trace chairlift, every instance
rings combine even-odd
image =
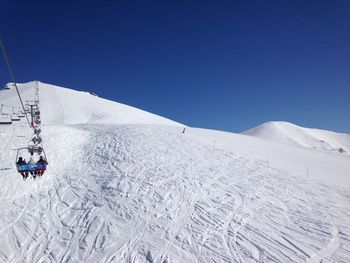
[[[17,114],[11,114],[11,120],[14,121],[20,121],[20,119]]]
[[[27,104],[24,108],[24,111],[21,112],[24,114],[29,114],[30,112],[30,108]]]
[[[14,121],[20,121],[20,117],[18,115],[19,110],[18,109],[16,113],[15,108],[14,106],[12,109],[12,111],[11,120]]]
[[[11,115],[7,113],[3,113],[2,110],[4,105],[0,105],[0,124],[12,124],[12,122]]]
[[[19,108],[21,107],[19,107],[16,114],[18,114],[16,115],[20,118],[26,117],[25,116],[24,112]]]
[[[7,125],[12,124],[11,116],[8,114],[2,114],[1,112],[0,117],[0,125]]]
[[[38,148],[40,151],[40,147],[39,145],[41,144],[42,140],[40,136],[33,136],[32,140],[33,144],[33,145],[27,147],[30,147],[34,149]]]
[[[18,172],[21,173],[25,180],[29,171],[35,179],[36,174],[42,175],[42,174],[46,169],[47,164],[47,160],[45,152],[41,144],[40,130],[36,129],[33,124],[33,116],[37,117],[40,121],[39,100],[39,91],[38,82],[36,82],[36,96],[34,101],[27,101],[26,108],[29,109],[32,117],[32,124],[27,117],[28,122],[36,132],[32,140],[33,144],[26,147],[20,148],[17,151],[15,163]],[[24,108],[23,102],[14,77],[12,71],[7,55],[6,50],[1,39],[0,40],[0,47],[4,57],[6,64],[8,70],[12,78],[13,82],[11,85],[15,87],[22,106]],[[18,162],[19,154],[23,159],[22,154],[24,151],[32,157],[36,152],[40,157],[36,164],[27,164],[24,162]],[[10,116],[10,121],[15,120],[20,120],[20,119],[15,112],[13,106],[12,110],[12,117]],[[2,111],[4,105],[0,105],[0,114],[1,116],[5,115]],[[34,109],[36,114],[32,114]],[[25,114],[27,110],[23,109]],[[7,115],[11,114],[10,112]]]
[[[33,146],[29,146],[27,147],[19,148],[17,151],[15,163],[16,163],[17,170],[19,173],[28,172],[37,172],[41,171],[42,172],[46,170],[47,164],[48,164],[46,155],[44,149],[40,146],[37,147]],[[22,164],[18,165],[17,162],[19,158],[25,156],[25,153],[29,158],[36,153],[40,156],[44,155],[43,156],[45,162],[41,163],[29,164]],[[30,154],[29,156],[27,155]]]

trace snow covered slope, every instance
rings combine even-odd
[[[346,153],[350,153],[350,134],[344,134],[323,130],[306,128],[300,127],[291,123],[285,122],[267,122],[263,124],[251,129],[244,132],[242,134],[253,136],[265,139],[270,141],[292,145],[297,146],[306,147],[331,151],[341,152]]]
[[[108,100],[92,95],[88,92],[83,92],[43,83],[38,81],[40,96],[40,107],[42,120],[46,125],[69,124],[96,123],[141,124],[181,125],[181,124],[148,112],[123,104]],[[11,84],[7,84],[10,89],[0,91],[0,103],[10,106],[19,106],[19,100],[15,90]],[[33,100],[35,92],[35,81],[17,85],[24,100]]]
[[[187,127],[183,134],[183,128],[156,116],[145,114],[143,118],[134,116],[136,109],[123,107],[125,119],[109,116],[93,108],[89,111],[74,109],[64,91],[56,97],[52,93],[60,91],[41,88],[40,92],[41,103],[47,113],[46,120],[51,121],[51,125],[43,125],[42,134],[49,163],[48,169],[42,178],[23,181],[16,171],[14,165],[17,148],[26,145],[30,132],[23,119],[11,125],[0,125],[0,262],[162,262],[252,262],[350,262],[350,182],[349,178],[350,156],[276,143],[249,136]],[[15,102],[7,92],[0,92],[1,99],[8,103]],[[59,107],[56,102],[60,100],[62,112],[56,114],[49,106]],[[100,112],[99,118],[91,118],[93,112]],[[27,97],[33,96],[28,88],[25,92]],[[159,125],[160,120],[165,121],[165,125]],[[105,117],[106,123],[101,124]]]
[[[25,145],[27,129],[20,123],[12,126],[1,126],[0,161],[0,176],[2,183],[0,198],[0,262],[259,262],[349,262],[350,234],[349,220],[350,212],[349,186],[338,187],[285,169],[275,168],[274,164],[237,154],[240,147],[232,142],[225,144],[225,148],[219,144],[220,138],[209,131],[189,129],[184,135],[179,127],[140,125],[109,125],[49,126],[42,129],[50,164],[47,173],[37,181],[23,181],[13,167],[15,151],[10,150]],[[327,162],[327,156],[316,156],[314,162]],[[334,171],[328,174],[329,181],[338,172]]]

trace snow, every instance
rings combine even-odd
[[[330,151],[343,151],[350,154],[350,134],[344,134],[318,129],[313,129],[300,127],[294,124],[286,122],[274,122],[270,121],[242,133],[244,134],[261,138],[271,141],[281,143],[297,146],[310,148],[319,149]]]
[[[94,123],[104,123],[131,124],[136,123],[149,124],[172,125],[177,126],[181,124],[148,112],[123,104],[97,97],[92,95],[88,92],[77,91],[53,85],[38,82],[40,89],[40,106],[42,122],[47,125],[71,124]],[[7,85],[11,89],[7,90],[2,90],[0,95],[1,103],[10,106],[20,106],[16,92],[12,85]],[[35,92],[35,81],[22,84],[17,84],[21,94],[25,100],[33,100]]]
[[[230,133],[212,130],[208,130],[191,128],[187,128],[187,135],[194,139],[200,140],[203,143],[211,144],[218,148],[224,149],[243,156],[247,158],[262,162],[277,168],[284,169],[297,176],[311,178],[315,180],[323,181],[332,184],[350,186],[350,178],[349,174],[350,168],[350,156],[347,154],[341,154],[338,152],[332,152],[316,149],[299,147],[291,145],[272,142],[264,139],[246,135]]]
[[[0,177],[3,183],[0,192],[0,262],[350,262],[350,183],[347,175],[350,170],[350,158],[347,154],[278,143],[251,136],[187,127],[183,135],[183,126],[161,117],[84,93],[40,83],[40,103],[43,119],[43,140],[49,163],[47,172],[40,179],[23,181],[14,169],[15,149],[26,145],[30,133],[24,119],[11,125],[0,125]],[[0,91],[0,101],[5,104],[18,103],[10,90]],[[21,91],[29,98],[33,95],[32,83],[21,85]]]

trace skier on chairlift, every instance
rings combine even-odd
[[[21,157],[20,156],[16,164],[19,165],[24,165],[26,164],[25,160]],[[28,172],[20,172],[20,173],[22,176],[23,180],[26,180],[28,176]]]
[[[35,162],[33,157],[33,153],[31,153],[31,156],[28,162],[28,164],[36,164],[36,162]],[[30,173],[35,180],[37,173],[36,171],[30,171]]]
[[[37,164],[42,163],[43,164],[47,164],[47,161],[42,157],[44,156],[40,156],[38,162],[37,160]],[[38,170],[38,175],[41,176],[44,174],[45,170]]]

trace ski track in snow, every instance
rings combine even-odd
[[[2,181],[0,209],[0,262],[216,262],[350,262],[350,193],[343,188],[310,181],[291,175],[287,171],[273,168],[266,163],[247,159],[214,146],[191,140],[181,133],[181,128],[164,129],[160,126],[134,125],[103,125],[49,126],[43,128],[43,138],[49,160],[48,170],[41,179],[23,181],[13,166],[16,151],[7,151],[27,144],[28,131],[23,122],[12,126],[0,126],[1,146],[1,157],[0,177]]]

